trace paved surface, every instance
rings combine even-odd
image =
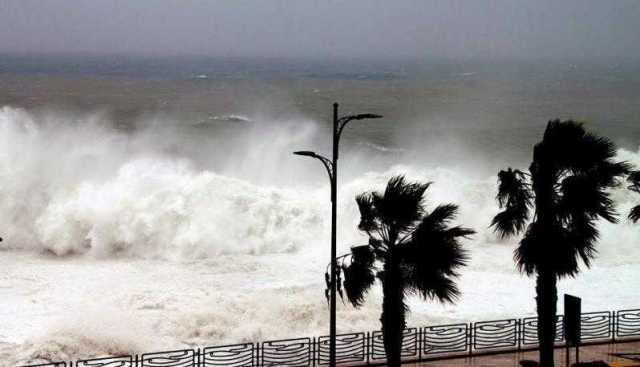
[[[524,359],[533,360],[538,360],[538,351],[530,351],[532,352],[509,353],[487,356],[480,356],[468,358],[460,358],[454,359],[406,364],[407,366],[422,367],[452,367],[456,366],[473,367],[519,367],[519,361]],[[615,343],[599,345],[583,346],[580,349],[580,361],[583,362],[599,360],[603,360],[609,363],[614,362],[623,366],[640,366],[640,362],[633,363],[632,361],[610,355],[613,353],[640,353],[640,342],[628,342],[626,343]],[[555,352],[556,367],[565,367],[565,348],[558,348]],[[571,363],[575,363],[575,353],[573,349],[570,351]]]

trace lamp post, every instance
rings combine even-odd
[[[338,118],[338,103],[333,103],[333,133],[332,137],[333,149],[332,160],[311,151],[298,151],[293,153],[297,155],[312,157],[321,161],[326,169],[330,180],[331,188],[332,217],[331,232],[331,259],[330,282],[330,348],[329,365],[335,367],[336,363],[336,270],[337,266],[336,255],[336,233],[337,203],[337,176],[339,139],[344,128],[350,121],[357,120],[381,118],[383,116],[372,114],[367,114],[349,115]]]

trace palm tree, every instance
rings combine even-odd
[[[388,366],[400,366],[402,339],[403,332],[406,326],[405,315],[408,309],[404,299],[410,295],[419,295],[427,299],[436,299],[442,302],[453,302],[460,293],[453,279],[458,276],[457,269],[466,264],[467,257],[458,240],[474,233],[471,229],[456,226],[450,227],[449,223],[457,215],[457,206],[452,204],[440,205],[428,213],[423,205],[423,197],[430,183],[407,183],[402,175],[390,179],[384,193],[372,192],[359,195],[356,199],[361,216],[358,228],[369,236],[368,244],[351,248],[351,253],[342,257],[340,269],[347,298],[356,307],[361,306],[368,290],[378,278],[382,284],[383,296],[381,323]]]
[[[607,190],[620,184],[620,178],[629,173],[630,167],[627,163],[613,161],[616,151],[614,144],[609,140],[586,132],[581,123],[555,120],[548,123],[542,140],[534,146],[533,159],[528,173],[510,168],[498,174],[499,187],[497,199],[502,211],[495,216],[492,223],[499,235],[505,237],[524,233],[514,254],[514,258],[520,271],[529,276],[536,274],[536,302],[538,318],[538,333],[541,366],[550,367],[554,366],[553,353],[556,325],[557,280],[564,277],[575,277],[579,271],[579,258],[588,268],[596,254],[595,246],[598,238],[597,219],[602,218],[610,222],[616,222],[616,212]]]

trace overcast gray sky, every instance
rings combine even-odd
[[[317,58],[354,57],[396,57],[423,58],[427,57],[502,58],[607,58],[640,59],[640,0],[469,0],[465,1],[391,0],[158,0],[0,0],[0,52],[11,53],[18,52],[59,53],[74,52],[166,55],[193,54],[220,56],[312,57]]]

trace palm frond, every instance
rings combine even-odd
[[[553,120],[548,123],[543,139],[541,143],[547,157],[553,161],[554,165],[559,169],[565,169],[580,173],[591,171],[599,165],[605,165],[602,170],[607,173],[603,178],[617,177],[627,173],[632,167],[625,162],[614,163],[610,161],[617,155],[616,146],[610,139],[593,134],[585,130],[583,123],[570,120],[563,121]]]
[[[529,214],[532,203],[532,196],[526,175],[522,171],[510,169],[501,171],[498,173],[498,193],[496,198],[500,206],[504,210],[496,215],[493,219],[491,225],[501,237],[508,237],[520,233],[524,228],[529,218]]]
[[[591,267],[591,263],[597,254],[595,246],[599,236],[599,232],[596,227],[594,219],[593,219],[585,215],[581,218],[574,218],[571,226],[569,229],[566,243],[574,249],[587,268]],[[573,273],[569,271],[566,275],[573,275]]]
[[[404,176],[395,176],[390,179],[383,195],[375,194],[372,195],[372,201],[381,222],[388,226],[390,230],[399,233],[408,229],[418,220],[422,217],[424,210],[422,202],[424,193],[431,183],[412,183],[406,182]]]
[[[591,218],[595,218],[599,216],[608,221],[613,223],[617,222],[617,213],[615,209],[614,203],[609,196],[597,175],[585,175],[581,174],[566,177],[561,183],[559,190],[560,198],[557,203],[557,210],[562,220],[568,223],[575,218],[580,218],[585,215]]]
[[[370,267],[374,264],[375,259],[374,250],[375,247],[370,244],[368,245],[355,246],[351,248],[351,258],[352,262],[356,262],[365,266]]]
[[[363,304],[366,294],[375,281],[375,270],[374,265],[375,257],[373,252],[373,248],[368,245],[353,247],[351,250],[351,263],[342,267],[342,272],[344,275],[344,288],[348,300],[354,307],[358,307]]]
[[[465,265],[468,257],[460,242],[463,238],[467,238],[476,232],[472,229],[458,226],[452,227],[447,227],[448,219],[443,219],[439,222],[435,222],[433,218],[427,215],[414,231],[411,237],[407,243],[402,244],[402,257],[404,262],[419,267],[424,267],[432,269],[437,269],[449,274],[454,274],[453,271],[457,268]],[[455,206],[450,204],[446,206],[454,210]]]
[[[640,171],[633,171],[628,174],[627,180],[630,184],[628,187],[629,190],[640,194]],[[628,218],[635,223],[640,219],[640,205],[639,205],[632,208],[628,214]]]
[[[444,302],[452,302],[457,297],[458,291],[452,278],[457,277],[459,268],[466,265],[469,258],[467,253],[461,245],[460,240],[476,233],[471,229],[459,226],[448,227],[448,223],[454,218],[458,207],[449,203],[438,207],[420,222],[408,241],[400,245],[398,252],[405,274],[407,286],[407,291],[417,293],[426,298],[434,298]]]
[[[630,172],[627,178],[627,180],[630,184],[628,187],[628,189],[635,192],[640,193],[640,171],[634,171]]]
[[[463,227],[459,226],[455,226],[448,229],[444,230],[445,238],[457,239],[458,237],[463,238],[468,238],[472,235],[476,233],[476,231],[470,228]]]
[[[585,171],[589,170],[595,165],[607,161],[616,156],[617,153],[615,145],[612,141],[604,137],[599,137],[589,133],[585,133],[576,143],[575,151],[569,151],[566,147],[564,151],[567,152],[568,166],[575,171]]]
[[[445,204],[438,206],[432,211],[424,217],[420,224],[422,230],[426,230],[428,227],[432,230],[440,230],[445,228],[450,221],[454,219],[458,212],[458,206],[454,204]]]
[[[429,269],[453,276],[457,275],[457,270],[466,265],[469,259],[468,253],[464,250],[457,238],[441,233],[438,235],[431,235],[428,242],[421,242],[417,240],[401,245],[400,256],[402,261],[406,267]],[[468,229],[466,233],[475,233]]]
[[[528,227],[518,246],[514,251],[514,260],[520,272],[530,276],[534,274],[545,258],[544,250],[543,248],[546,244],[545,232],[537,222],[533,222]]]
[[[628,218],[635,223],[636,222],[639,220],[640,220],[640,205],[633,207],[630,211],[628,215]]]
[[[573,220],[569,227],[558,225],[544,228],[540,223],[535,222],[530,225],[514,252],[514,259],[520,271],[529,276],[543,269],[549,269],[559,278],[568,276],[573,277],[579,272],[578,257],[582,260],[585,265],[589,267],[596,254],[595,244],[599,235],[594,220],[585,215],[579,220]]]
[[[426,271],[413,271],[404,276],[407,286],[404,291],[409,294],[417,294],[426,299],[439,300],[437,301],[444,302],[453,303],[460,297],[460,292],[456,284],[452,279],[441,273]]]
[[[611,188],[620,186],[623,181],[624,177],[629,175],[632,171],[633,166],[629,163],[624,161],[618,162],[614,162],[610,160],[606,160],[600,162],[593,168],[584,173],[594,178],[598,184],[604,188]]]
[[[542,141],[537,145],[538,151],[537,157],[534,155],[534,161],[541,163],[552,160],[558,167],[577,167],[581,166],[581,159],[580,155],[586,133],[582,123],[570,120],[562,121],[556,119],[548,122]],[[595,149],[598,145],[593,142]]]
[[[387,253],[388,249],[385,245],[382,240],[373,237],[369,237],[369,245],[372,251],[374,256],[381,259],[384,259]]]
[[[555,225],[550,229],[546,229],[544,234],[544,244],[538,244],[536,249],[538,258],[536,265],[537,269],[543,268],[550,269],[558,278],[569,277],[575,277],[580,271],[578,260],[582,260],[587,269],[591,264],[597,253],[595,246],[599,237],[599,233],[596,227],[594,218],[585,213],[581,216],[575,216],[567,225]]]
[[[357,263],[353,263],[343,269],[344,277],[344,287],[348,301],[356,308],[361,306],[364,302],[366,294],[375,281],[375,273],[369,268]]]
[[[370,193],[364,193],[357,196],[356,200],[360,213],[361,218],[358,227],[361,231],[370,232],[378,229],[379,225],[377,222],[377,213],[373,203],[373,195]]]

